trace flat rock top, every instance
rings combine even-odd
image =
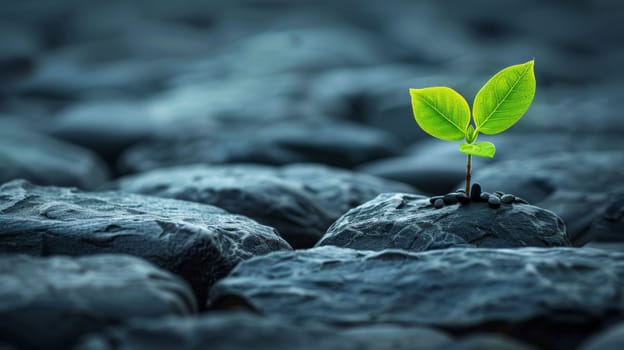
[[[282,236],[294,247],[310,247],[314,245],[330,225],[345,212],[383,192],[412,191],[411,187],[398,183],[348,171],[315,164],[302,164],[279,167],[256,165],[237,165],[216,166],[200,165],[183,166],[156,170],[120,179],[114,186],[124,191],[174,198],[214,205],[234,213],[247,216],[263,224],[275,227]]]
[[[250,260],[241,264],[227,277],[214,286],[211,297],[213,307],[222,307],[221,300],[240,300],[241,305],[247,304],[264,314],[285,316],[290,318],[321,321],[342,325],[351,325],[382,322],[436,326],[448,329],[500,329],[515,336],[530,338],[534,332],[552,336],[555,329],[573,338],[587,333],[612,317],[624,316],[624,299],[620,292],[624,282],[624,254],[586,248],[521,248],[517,249],[455,248],[416,253],[401,250],[363,251],[326,246],[303,251],[277,252]],[[537,336],[527,341],[537,342]],[[535,327],[534,320],[540,320]]]
[[[0,168],[0,183],[16,179],[23,178],[41,185],[75,186],[87,189],[92,189],[103,184],[108,179],[109,173],[107,167],[101,159],[90,151],[38,133],[15,127],[5,127],[5,123],[0,123]]]
[[[121,156],[120,167],[123,172],[138,172],[171,166],[199,163],[216,164],[249,162],[274,165],[303,162],[315,162],[348,168],[370,160],[398,154],[401,148],[391,134],[372,128],[350,123],[325,120],[317,121],[304,119],[277,123],[254,123],[223,125],[217,128],[206,128],[174,137],[144,142],[132,147]]]
[[[192,291],[184,282],[171,274],[155,267],[142,259],[123,255],[102,255],[78,258],[62,257],[41,258],[19,255],[0,255],[0,315],[0,332],[4,340],[23,349],[65,349],[81,335],[136,317],[159,317],[194,313],[197,308]]]
[[[59,254],[82,255],[101,253],[122,253],[140,256],[160,266],[183,276],[193,287],[200,298],[214,281],[225,274],[237,263],[252,256],[290,247],[277,233],[274,229],[257,223],[243,216],[231,214],[217,207],[184,201],[117,192],[88,193],[69,188],[35,186],[22,180],[10,182],[0,186],[0,252],[12,253],[17,252],[39,255]]]
[[[505,248],[531,246],[541,247],[570,246],[562,220],[551,212],[534,206],[523,204],[502,204],[498,209],[490,208],[487,203],[472,201],[468,204],[452,204],[436,210],[428,198],[421,196],[397,193],[384,193],[346,213],[330,227],[317,246],[328,245],[367,250],[381,250],[391,248],[419,251],[457,247],[478,247]]]

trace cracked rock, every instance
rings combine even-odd
[[[529,248],[507,249],[477,248],[454,248],[416,253],[403,250],[365,251],[325,246],[306,250],[270,253],[241,263],[224,279],[220,280],[211,291],[211,306],[217,308],[248,307],[264,315],[287,317],[294,320],[319,321],[342,326],[350,326],[383,323],[437,327],[458,334],[477,332],[494,332],[508,335],[542,348],[553,349],[570,349],[595,331],[624,317],[624,298],[620,292],[624,283],[624,254],[588,248]]]
[[[391,248],[419,251],[457,247],[480,247],[501,248],[524,247],[529,246],[542,247],[570,246],[563,221],[552,212],[534,206],[523,204],[506,204],[495,210],[489,207],[487,203],[476,202],[465,205],[458,204],[450,205],[437,209],[427,197],[397,193],[385,193],[349,211],[335,222],[316,246],[330,245],[363,250],[381,250]]]
[[[0,186],[0,253],[24,253],[32,255],[84,255],[106,253],[122,253],[142,257],[158,266],[181,276],[191,285],[199,301],[203,303],[209,288],[215,281],[224,276],[240,261],[276,250],[292,249],[274,230],[242,216],[232,214],[212,206],[184,201],[117,192],[88,193],[69,188],[35,186],[23,180],[16,180]]]

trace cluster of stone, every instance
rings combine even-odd
[[[483,192],[480,183],[473,183],[469,194],[468,195],[464,189],[459,189],[454,192],[449,193],[442,196],[434,196],[429,199],[430,203],[437,209],[443,208],[446,205],[460,204],[464,205],[473,202],[480,202],[487,203],[490,207],[495,209],[500,207],[503,204],[511,204],[515,203],[520,204],[527,204],[529,203],[525,200],[512,194],[507,194],[501,191],[497,191],[493,193]]]

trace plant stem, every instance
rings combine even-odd
[[[465,189],[467,196],[470,196],[471,176],[472,155],[468,154],[467,156],[466,171],[466,187]]]

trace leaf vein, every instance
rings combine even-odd
[[[494,113],[496,113],[502,104],[507,98],[515,88],[517,85],[528,72],[530,67],[528,66],[527,66],[524,71],[513,84],[502,99],[501,99],[493,110],[488,115],[483,121],[480,125],[485,125],[490,118],[491,118]],[[495,95],[497,93],[496,89],[495,91]],[[478,127],[477,130],[479,129]]]

